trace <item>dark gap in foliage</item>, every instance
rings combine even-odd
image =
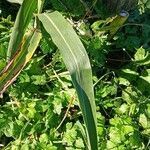
[[[101,115],[105,117],[105,124],[106,128],[110,123],[109,124],[110,119],[114,117],[115,113],[115,112],[111,107],[106,109],[107,108],[102,107],[104,106],[99,106],[100,110],[100,113],[103,114]]]
[[[6,104],[6,102],[10,101],[10,100],[9,96],[7,92],[6,91],[3,95],[3,96],[0,100],[0,106],[2,106]]]
[[[8,144],[14,140],[12,137],[8,137],[4,135],[3,134],[0,138],[0,143],[4,145],[4,146],[8,146],[6,145]]]
[[[108,68],[113,69],[119,69],[125,65],[128,65],[126,64],[130,63],[131,59],[128,54],[124,51],[119,49],[117,49],[109,51],[106,57],[106,64],[105,64]]]
[[[0,3],[0,10],[2,10],[2,13],[1,12],[0,17],[2,15],[2,17],[7,18],[7,16],[11,15],[13,22],[15,19],[20,6],[19,4],[10,3],[6,0],[1,0]]]

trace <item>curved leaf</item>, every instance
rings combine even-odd
[[[38,15],[39,19],[42,23],[45,29],[50,35],[53,41],[60,50],[67,68],[71,75],[72,79],[72,81],[76,89],[79,99],[80,105],[85,123],[87,132],[88,144],[88,148],[91,150],[97,150],[97,141],[96,120],[96,113],[94,97],[92,78],[92,73],[90,64],[88,56],[84,47],[79,38],[71,26],[63,17],[58,11],[51,13],[46,13],[40,14]]]
[[[33,15],[33,13],[36,8],[37,4],[37,0],[24,0],[21,6],[17,15],[15,23],[13,29],[10,40],[8,48],[7,56],[7,60],[10,60],[13,56],[19,47],[20,44],[23,38],[24,34]]]
[[[7,0],[8,2],[13,3],[22,4],[23,2],[23,0]]]
[[[41,37],[41,33],[39,31],[35,30],[29,30],[27,34],[25,36],[21,44],[13,57],[7,65],[3,70],[0,75],[0,97],[4,96],[3,95],[3,94],[9,85],[13,83],[16,78],[27,63],[31,58],[37,47],[40,41]]]

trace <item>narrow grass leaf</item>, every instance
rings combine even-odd
[[[10,60],[13,56],[19,47],[19,45],[21,42],[25,32],[28,26],[29,22],[30,22],[33,15],[33,13],[36,8],[37,4],[37,0],[24,0],[21,6],[17,15],[15,23],[13,29],[10,40],[8,48],[7,56],[7,60]]]
[[[2,71],[0,75],[0,97],[4,96],[3,95],[3,94],[9,85],[13,83],[13,82],[16,78],[27,63],[31,58],[39,43],[41,38],[41,33],[36,30],[29,30],[27,34],[26,33],[21,44],[13,57],[7,65]]]

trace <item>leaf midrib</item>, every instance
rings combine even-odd
[[[77,71],[79,75],[80,78],[80,72],[79,69],[80,71],[79,67],[80,68],[77,61],[76,60],[75,56],[71,49],[71,48],[64,37],[63,36],[60,31],[55,24],[54,24],[52,19],[44,13],[43,15],[50,21],[53,26],[57,31],[60,35],[67,46],[72,56],[77,67]]]

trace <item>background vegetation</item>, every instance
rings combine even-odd
[[[150,150],[150,69],[150,9],[150,0],[129,1],[126,3],[122,1],[117,1],[113,4],[105,3],[104,1],[62,0],[46,0],[44,7],[44,11],[58,10],[64,15],[73,26],[85,47],[88,53],[92,67],[95,95],[97,115],[98,147],[101,150]],[[40,44],[34,56],[16,80],[4,94],[0,102],[0,148],[8,150],[26,150],[30,149],[45,150],[84,150],[86,146],[84,135],[84,124],[78,100],[68,72],[62,60],[62,57],[53,42],[47,42],[50,37],[45,31],[45,35],[40,42]],[[10,3],[5,0],[0,0],[0,69],[2,70],[6,64],[6,53],[10,36],[17,12],[20,6],[14,3]],[[121,10],[125,10],[129,12],[129,16],[125,23],[121,25],[117,22],[120,29],[114,34],[114,27],[110,25],[114,21],[114,16],[118,14]]]

